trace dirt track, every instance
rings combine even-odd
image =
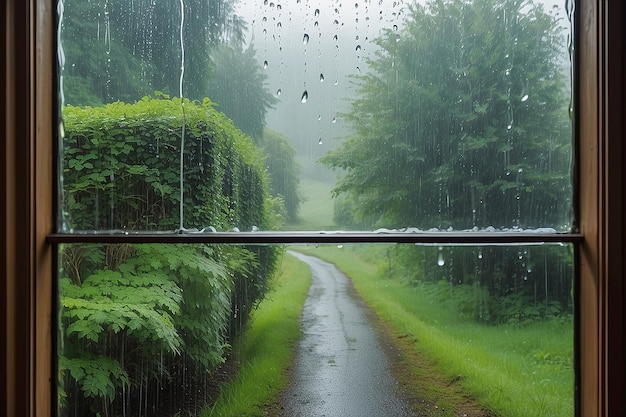
[[[304,308],[302,323],[303,338],[299,346],[291,386],[283,395],[280,416],[327,417],[378,417],[383,416],[404,417],[413,416],[409,408],[397,395],[397,384],[391,375],[388,359],[367,317],[361,301],[355,295],[349,280],[331,264],[306,255],[290,253],[311,266],[313,280]]]

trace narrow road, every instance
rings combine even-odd
[[[411,416],[408,406],[399,399],[395,391],[396,383],[390,373],[388,360],[377,339],[377,335],[366,317],[364,308],[354,292],[348,279],[331,264],[310,256],[288,252],[311,266],[313,280],[304,307],[302,322],[303,338],[299,346],[289,389],[283,394],[281,415],[287,417],[406,417]]]

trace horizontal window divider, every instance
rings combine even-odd
[[[151,243],[174,244],[186,243],[231,244],[336,244],[359,243],[398,243],[444,245],[530,245],[572,243],[581,243],[584,235],[576,233],[539,233],[517,232],[456,232],[390,233],[360,232],[231,232],[197,233],[136,233],[132,232],[124,233],[95,233],[54,233],[47,236],[47,242],[53,244],[100,243],[104,244],[125,243],[134,244]]]

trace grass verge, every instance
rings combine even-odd
[[[335,184],[308,178],[302,178],[299,187],[299,191],[303,197],[299,210],[297,223],[284,225],[284,230],[291,230],[312,231],[316,230],[331,230],[336,228],[333,221],[333,212],[334,202],[331,196],[331,191]]]
[[[238,358],[241,365],[238,374],[220,390],[220,395],[212,408],[203,410],[201,417],[248,417],[265,416],[264,410],[277,400],[278,395],[286,386],[288,382],[286,371],[290,364],[295,351],[295,345],[301,336],[300,327],[300,316],[311,280],[310,270],[307,265],[286,254],[283,259],[281,269],[274,282],[274,289],[253,313],[249,328],[245,331],[240,344],[234,347],[233,352]]]
[[[502,417],[522,417],[535,416],[550,417],[573,416],[573,326],[571,321],[551,321],[537,322],[523,327],[514,325],[486,326],[461,319],[450,307],[440,303],[429,293],[427,285],[412,287],[388,277],[374,260],[382,258],[381,247],[369,247],[362,252],[345,247],[339,250],[336,246],[304,247],[300,246],[295,249],[321,258],[333,263],[352,279],[359,294],[401,341],[400,345],[428,358],[450,386],[455,385],[464,393],[477,401],[493,414]],[[446,407],[447,398],[437,399],[441,393],[416,385],[414,389],[429,400]],[[424,374],[423,365],[412,363],[409,351],[407,364],[417,381],[420,373]]]

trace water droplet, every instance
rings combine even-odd
[[[319,114],[317,119],[319,122],[322,118],[321,114],[320,116]]]
[[[336,18],[333,23],[333,24],[338,25],[339,25],[339,22]]]
[[[525,94],[523,97],[522,95],[521,102],[523,102],[527,101],[529,97],[528,94]]]
[[[393,26],[393,30],[396,31],[398,30],[398,25],[394,24]]]
[[[338,40],[338,36],[336,35],[334,35],[333,38],[334,41],[337,41]]]
[[[361,46],[359,45],[357,45],[355,50],[357,51],[355,52],[359,52],[361,50]]]
[[[267,22],[267,18],[265,15],[262,19],[262,22]]]
[[[511,130],[512,128],[512,124],[508,124],[507,126],[507,130]]]
[[[400,41],[400,35],[398,34],[397,33],[395,41],[398,42]]]
[[[483,255],[482,252],[479,252],[478,257],[478,259],[483,259]]]
[[[309,91],[305,90],[302,95],[301,100],[302,103],[306,103],[308,99],[308,92]]]
[[[321,72],[320,77],[320,82],[324,82],[325,79],[323,74]]]
[[[355,3],[354,7],[357,8],[359,7],[358,3]]]
[[[304,34],[303,39],[303,44],[308,44],[309,40],[309,36],[308,34]]]
[[[506,69],[505,74],[505,75],[509,76],[511,72],[511,71],[510,69]]]
[[[438,260],[437,262],[438,266],[443,266],[445,265],[445,261],[443,257],[443,254],[440,252],[438,255]]]
[[[279,89],[276,91],[276,95],[279,96],[281,95],[282,91],[283,90]]]
[[[314,14],[316,18],[317,17],[320,15],[320,11],[319,9],[315,9],[315,10]]]
[[[323,143],[322,139],[320,136],[318,143],[320,145],[324,144]]]
[[[281,10],[282,9],[282,5],[280,4],[277,5],[277,10]]]
[[[266,59],[263,64],[263,68],[266,69],[268,68],[268,62]]]
[[[336,117],[333,117],[331,121],[331,123],[336,123]]]

